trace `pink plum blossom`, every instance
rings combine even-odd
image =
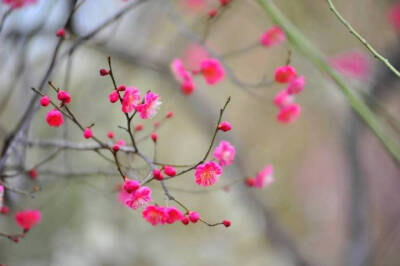
[[[212,85],[216,84],[224,79],[225,75],[225,71],[222,66],[220,62],[216,59],[212,58],[207,58],[203,60],[202,61],[200,65],[200,71],[205,79],[205,80],[208,85]]]
[[[277,26],[272,26],[272,27],[262,34],[260,40],[261,44],[266,47],[271,47],[277,45],[278,45],[285,41],[286,37],[284,31]]]
[[[198,185],[206,187],[215,184],[222,173],[222,168],[216,163],[212,161],[211,161],[204,163],[197,166],[195,172],[195,181]]]
[[[233,163],[235,156],[235,147],[232,145],[227,141],[221,141],[219,145],[215,148],[213,155],[218,161],[219,159],[219,165],[221,166],[225,166],[230,165]]]
[[[147,92],[144,98],[144,102],[142,103],[137,106],[137,110],[139,113],[141,118],[143,119],[147,119],[151,118],[156,114],[158,109],[161,104],[160,98],[158,94],[157,94],[150,91],[148,92]]]
[[[124,93],[122,104],[122,111],[125,113],[129,113],[135,110],[135,109],[138,105],[139,104],[141,99],[139,91],[134,87],[127,87]]]

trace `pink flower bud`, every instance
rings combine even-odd
[[[163,180],[163,176],[161,171],[158,169],[154,169],[153,172],[153,176],[155,179],[160,181]]]
[[[200,218],[199,213],[194,211],[192,212],[190,212],[189,215],[189,220],[193,223],[197,223]]]
[[[114,137],[114,132],[113,131],[109,131],[107,134],[107,137],[111,139],[115,138]]]
[[[126,86],[125,85],[122,85],[118,86],[117,90],[118,88],[118,91],[125,91],[126,90]]]
[[[57,30],[56,36],[60,38],[64,38],[65,36],[65,32],[66,34],[65,29],[61,28]]]
[[[61,101],[62,101],[63,104],[67,104],[71,102],[71,97],[69,93],[63,90],[60,90],[57,94],[57,98]]]
[[[171,111],[166,114],[166,118],[172,118],[174,115],[175,114]]]
[[[119,99],[119,93],[118,95],[117,91],[113,90],[110,94],[109,97],[109,101],[112,103],[114,103],[118,101]]]
[[[176,169],[175,171],[174,167],[170,166],[164,166],[164,172],[167,176],[174,177],[176,174]]]
[[[158,136],[156,133],[152,133],[151,136],[151,138],[155,144],[157,142]]]
[[[100,69],[100,76],[105,76],[109,74],[109,71],[105,69]]]
[[[28,171],[28,173],[29,177],[33,180],[36,180],[38,177],[38,173],[36,169],[32,169]]]
[[[223,220],[223,222],[222,222],[225,227],[229,227],[231,225],[231,221],[227,220]]]
[[[232,128],[230,123],[226,121],[222,121],[218,127],[218,129],[223,131],[226,132],[231,130],[231,128]]]
[[[92,137],[93,135],[93,134],[90,128],[86,128],[84,131],[84,138],[88,139]]]
[[[49,126],[56,127],[60,127],[63,123],[63,118],[61,112],[56,109],[53,109],[48,112],[46,116],[46,120],[49,125]]]
[[[46,96],[42,96],[40,99],[40,105],[45,107],[49,105],[50,104],[50,100],[49,96],[45,95]]]

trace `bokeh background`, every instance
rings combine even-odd
[[[29,189],[36,184],[41,188],[34,199],[10,193],[6,201],[11,209],[38,208],[43,212],[42,222],[17,244],[5,238],[0,239],[0,262],[8,266],[43,265],[299,265],[399,265],[400,231],[400,170],[379,142],[352,112],[346,100],[331,81],[300,54],[293,50],[290,60],[292,65],[308,79],[306,89],[297,99],[303,110],[301,117],[290,125],[278,124],[272,100],[282,85],[251,86],[265,77],[271,81],[275,67],[286,64],[290,43],[268,49],[261,46],[236,55],[223,57],[224,64],[233,74],[218,86],[208,87],[202,79],[196,79],[198,87],[192,96],[183,95],[168,68],[173,58],[180,57],[189,65],[188,49],[201,49],[193,41],[206,35],[206,46],[219,55],[244,48],[258,41],[262,32],[273,24],[255,0],[234,0],[214,23],[207,22],[207,11],[217,5],[218,0],[208,0],[202,8],[192,9],[189,0],[148,0],[102,31],[61,62],[50,79],[58,86],[67,89],[73,96],[71,107],[84,123],[96,122],[95,131],[105,139],[108,130],[114,130],[118,138],[127,138],[117,127],[125,122],[118,106],[108,103],[108,95],[112,88],[111,80],[99,77],[98,70],[107,66],[106,56],[111,56],[118,83],[138,87],[142,93],[152,90],[160,94],[163,102],[158,117],[145,122],[144,136],[152,131],[154,122],[160,120],[166,112],[172,110],[176,115],[159,130],[158,159],[164,162],[183,164],[197,162],[207,149],[219,109],[229,95],[233,98],[224,117],[233,124],[234,131],[218,135],[217,140],[227,139],[237,147],[236,163],[226,169],[218,187],[237,178],[253,176],[269,162],[275,166],[275,183],[263,190],[250,189],[240,184],[232,186],[227,190],[200,189],[194,182],[192,173],[167,182],[175,196],[211,223],[230,218],[232,227],[208,227],[202,224],[162,226],[154,227],[143,220],[140,212],[128,209],[117,201],[116,188],[120,180],[117,174],[84,176],[78,173],[94,171],[115,171],[114,167],[92,152],[72,151],[64,152],[40,169],[44,171],[60,171],[69,175],[42,174],[36,182],[23,175],[10,180],[13,186]],[[39,3],[14,12],[8,19],[0,36],[0,137],[2,141],[15,126],[32,94],[31,87],[37,87],[44,74],[57,41],[54,32],[65,23],[72,1],[39,0]],[[351,52],[363,53],[367,66],[366,74],[358,78],[345,76],[346,83],[354,90],[365,96],[395,139],[399,141],[400,97],[398,81],[355,39],[331,13],[325,1],[307,0],[283,0],[275,2],[285,15],[330,59]],[[396,63],[400,58],[397,30],[388,19],[388,12],[397,1],[369,0],[335,0],[336,7],[372,45]],[[68,28],[68,37],[61,49],[67,50],[79,36],[84,35],[129,3],[118,0],[87,0],[75,14]],[[82,143],[81,133],[70,123],[59,129],[49,128],[44,119],[46,110],[38,110],[27,136],[31,139],[66,139]],[[28,169],[55,149],[28,148],[25,160],[12,159]],[[17,231],[12,216],[1,215],[0,221],[1,232]],[[153,194],[158,202],[164,200],[159,184],[152,184]],[[151,156],[153,149],[151,141],[143,141],[140,148]],[[5,13],[6,7],[0,4],[0,11]],[[141,162],[134,161],[135,166],[141,167]]]

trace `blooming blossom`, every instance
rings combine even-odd
[[[288,94],[287,90],[281,90],[274,98],[274,103],[277,107],[282,108],[287,106],[293,103],[294,98],[293,96]]]
[[[149,205],[143,210],[142,215],[144,219],[154,226],[159,224],[163,224],[165,223],[167,218],[167,214],[165,209],[166,208],[153,205]]]
[[[32,227],[36,225],[40,222],[41,218],[41,214],[39,210],[23,210],[25,211],[20,211],[15,214],[15,221],[19,227],[23,228],[25,232],[26,231],[28,230]]]
[[[203,186],[209,186],[215,184],[222,173],[222,168],[216,163],[212,161],[198,165],[196,168],[195,173],[195,181],[198,185]]]
[[[142,186],[130,194],[125,201],[125,205],[135,210],[145,205],[149,202],[151,201],[151,189],[145,186]]]
[[[148,92],[147,92],[144,98],[144,102],[143,103],[138,105],[136,108],[140,115],[142,119],[148,119],[153,117],[156,113],[161,103],[159,95],[150,91]]]
[[[173,73],[175,78],[181,85],[181,89],[183,93],[188,95],[190,94],[194,91],[195,87],[192,76],[190,72],[186,70],[181,60],[179,59],[174,59],[171,64],[171,68],[172,72]]]
[[[219,145],[215,148],[213,155],[218,161],[219,159],[219,165],[222,166],[230,165],[233,163],[235,156],[235,147],[229,143],[230,142],[223,140],[225,141],[221,141]]]
[[[122,111],[125,113],[129,113],[133,111],[137,106],[140,102],[141,98],[140,96],[140,92],[134,87],[130,87],[126,88],[123,98],[122,105]]]
[[[271,184],[274,180],[273,173],[273,166],[271,165],[266,165],[264,169],[263,169],[257,174],[255,178],[255,182],[254,186],[258,188],[262,188],[267,186]]]
[[[305,84],[305,78],[304,76],[300,76],[292,81],[286,89],[288,94],[297,94],[303,91]]]
[[[46,120],[49,125],[53,127],[60,127],[63,123],[63,118],[61,112],[56,109],[53,109],[49,111],[46,116]]]
[[[301,111],[301,107],[298,105],[294,103],[280,109],[280,111],[277,116],[277,120],[282,123],[290,123],[292,122],[300,116]]]
[[[20,8],[30,4],[34,4],[38,1],[36,0],[3,0],[3,3],[9,5],[14,9]]]
[[[286,37],[284,31],[277,26],[272,26],[272,27],[262,34],[260,40],[261,44],[266,47],[270,47],[273,46],[278,45],[285,41]]]
[[[207,84],[209,85],[213,85],[221,81],[222,81],[225,76],[225,71],[222,66],[220,62],[216,59],[212,58],[206,58],[201,62],[200,67],[200,71],[204,77]]]
[[[281,66],[276,69],[275,72],[275,81],[279,83],[286,83],[290,82],[296,78],[297,74],[295,68],[291,66],[287,65],[283,66]]]
[[[166,207],[165,211],[167,215],[166,219],[166,223],[171,224],[177,221],[180,221],[183,217],[183,215],[181,211],[175,207],[173,206],[171,206],[167,208]]]

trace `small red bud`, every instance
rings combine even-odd
[[[225,121],[223,121],[223,123],[222,121],[218,127],[218,129],[223,131],[226,132],[231,130],[232,128],[231,124],[229,122]]]
[[[65,36],[65,32],[66,34],[65,29],[61,28],[57,30],[56,36],[60,38],[64,38]]]
[[[114,137],[114,132],[113,131],[109,131],[107,134],[107,137],[111,139],[115,138]]]
[[[10,211],[8,207],[4,205],[0,208],[0,213],[6,215],[10,213]]]
[[[189,220],[185,215],[181,220],[182,224],[187,225],[189,224]]]
[[[93,135],[92,130],[90,128],[86,128],[84,131],[84,138],[88,139],[92,137]]]
[[[200,218],[199,213],[194,211],[192,212],[190,212],[189,215],[189,220],[193,223],[197,223]]]
[[[154,169],[153,172],[153,176],[155,179],[160,181],[163,180],[163,176],[161,171],[158,169]]]
[[[38,177],[38,173],[36,169],[32,169],[28,171],[28,173],[29,177],[33,180],[36,180]]]
[[[118,91],[125,91],[126,90],[126,86],[125,85],[122,85],[118,86],[117,90],[118,88]]]
[[[247,178],[246,179],[246,185],[249,187],[254,187],[255,183],[255,178],[249,177]]]
[[[135,126],[135,131],[139,131],[143,130],[144,126],[141,124],[139,124]]]
[[[166,114],[166,118],[172,118],[174,115],[175,114],[171,111]]]
[[[50,104],[50,100],[49,96],[45,95],[41,97],[40,100],[40,105],[44,107],[48,106]]]
[[[157,134],[156,133],[152,133],[151,135],[151,139],[154,140],[152,141],[156,143],[158,138]]]
[[[118,152],[120,148],[121,147],[117,144],[116,143],[113,147],[113,151],[116,152]]]
[[[208,14],[209,18],[213,18],[214,17],[218,14],[218,10],[216,9],[212,9],[208,11]]]
[[[109,71],[105,69],[100,69],[100,76],[105,76],[109,74]]]
[[[222,222],[225,227],[229,227],[231,225],[231,221],[227,220],[223,220],[223,222]]]

